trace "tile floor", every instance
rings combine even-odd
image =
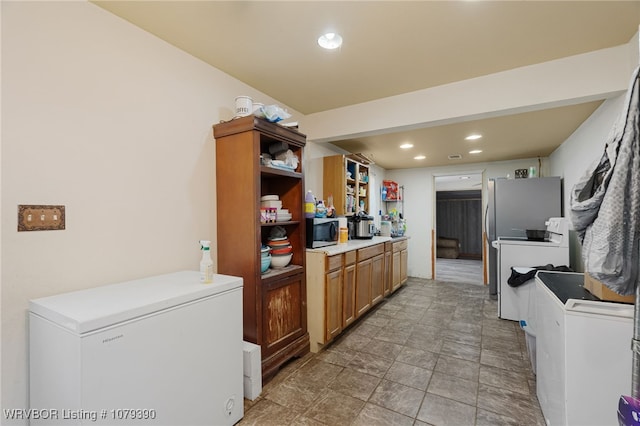
[[[259,398],[254,401],[245,400],[245,415],[239,425],[470,425],[545,425],[535,394],[535,376],[532,372],[523,333],[515,322],[497,319],[497,302],[489,298],[487,286],[410,278],[405,286],[355,324],[322,352],[305,356],[288,364],[265,386]]]

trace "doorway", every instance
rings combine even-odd
[[[483,271],[483,256],[484,250],[482,220],[482,172],[470,172],[453,175],[439,176],[434,177],[435,198],[434,223],[434,241],[432,258],[434,262],[433,271],[434,279],[450,282],[460,282],[483,285],[485,281]]]

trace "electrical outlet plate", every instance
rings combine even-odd
[[[62,230],[65,229],[65,205],[18,205],[18,231]]]

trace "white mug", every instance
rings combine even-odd
[[[239,96],[235,98],[235,112],[236,116],[241,117],[247,116],[253,114],[253,105],[252,98],[248,96]]]
[[[253,107],[252,110],[254,113],[258,111],[262,107],[264,107],[264,104],[262,103],[253,103]]]

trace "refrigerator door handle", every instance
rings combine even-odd
[[[488,212],[489,208],[489,204],[487,201],[487,204],[485,208],[485,224],[484,222],[485,228],[485,237],[487,241],[487,243],[491,243],[489,236],[489,219]]]

